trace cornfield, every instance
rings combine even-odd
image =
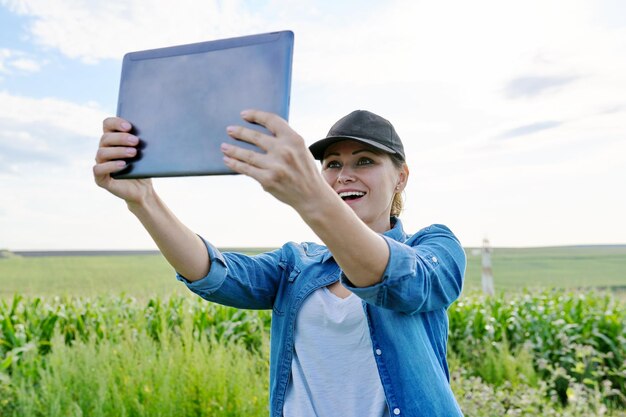
[[[177,415],[267,415],[267,350],[271,312],[239,310],[208,303],[196,297],[175,296],[165,300],[154,298],[144,302],[126,296],[55,298],[26,298],[16,295],[12,300],[0,302],[0,415]],[[449,354],[453,388],[467,416],[534,415],[623,415],[626,405],[626,313],[622,303],[609,295],[553,291],[534,294],[528,292],[507,296],[486,297],[479,294],[465,295],[450,308]],[[235,356],[221,360],[232,364],[224,373],[211,392],[201,391],[208,383],[202,374],[203,364],[220,355],[231,355]],[[71,378],[79,392],[91,383],[81,372],[68,376],[82,359],[85,367],[94,370],[92,377],[99,384],[83,394],[65,394],[50,388],[61,383],[59,378]],[[122,357],[134,358],[134,365],[124,361],[106,377],[103,369]],[[535,393],[539,398],[517,399],[502,394],[522,391]],[[116,384],[133,387],[126,403]],[[204,356],[187,365],[184,359],[200,353]],[[126,405],[119,409],[108,409],[112,401]],[[179,406],[170,413],[171,401]],[[204,372],[215,375],[218,371],[213,368]],[[102,398],[99,403],[84,397]],[[142,362],[151,364],[142,372]],[[173,380],[179,372],[182,382]],[[97,356],[110,355],[98,362]],[[186,386],[185,391],[178,391],[181,384]],[[243,391],[240,384],[249,384]]]
[[[512,296],[487,297],[480,295],[465,297],[449,309],[450,326],[449,349],[471,373],[497,386],[507,383],[520,382],[536,386],[540,380],[549,382],[549,391],[552,400],[565,406],[576,397],[576,391],[601,395],[603,404],[614,409],[626,408],[626,312],[623,304],[610,295],[576,293],[555,291],[533,294],[526,292]]]

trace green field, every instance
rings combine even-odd
[[[175,279],[173,270],[161,255],[126,255],[124,256],[61,256],[39,257],[14,257],[0,260],[0,297],[6,299],[16,293],[26,296],[62,296],[66,295],[87,296],[126,294],[141,298],[155,296],[163,296],[188,291]]]
[[[174,278],[174,272],[161,255],[124,255],[120,256],[60,256],[38,257],[11,257],[0,260],[0,297],[5,299],[17,293],[27,296],[51,296],[74,295],[86,296],[127,294],[140,298],[188,293],[186,288]],[[626,289],[626,245],[613,246],[603,246],[505,249],[495,248],[492,258],[495,283],[497,291],[527,288],[601,288]],[[472,255],[473,250],[467,249],[468,261],[465,285],[466,293],[480,288],[481,272],[480,255]]]
[[[541,248],[495,248],[492,255],[493,272],[496,290],[507,290],[519,288],[551,287],[558,288],[599,288],[610,287],[614,289],[626,290],[626,245],[619,245],[607,246],[594,246],[549,247]],[[466,277],[466,289],[479,289],[481,278],[481,256],[472,255],[472,250],[466,250],[468,262]]]
[[[266,416],[268,403],[268,344],[271,312],[239,310],[204,302],[174,278],[174,271],[159,254],[16,256],[0,250],[0,318],[0,416],[151,416]],[[467,248],[468,266],[463,296],[449,308],[450,327],[448,350],[452,388],[467,417],[521,416],[588,417],[626,417],[626,245],[604,246],[514,249],[495,248],[492,258],[497,294],[493,298],[480,294],[480,256]]]

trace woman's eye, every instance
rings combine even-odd
[[[331,161],[327,163],[326,166],[327,170],[329,168],[339,168],[341,166],[339,162],[337,161]]]
[[[369,158],[360,158],[357,163],[357,165],[368,165],[374,163],[372,162],[374,161]]]

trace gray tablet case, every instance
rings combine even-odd
[[[257,149],[252,145],[234,140],[225,133],[228,125],[243,125],[266,133],[265,128],[244,122],[239,115],[243,109],[257,109],[275,113],[288,120],[294,35],[291,30],[128,53],[123,58],[117,114],[133,124],[133,133],[140,138],[137,156],[128,160],[129,164],[125,169],[113,175],[114,178],[135,178],[234,174],[224,165],[220,144],[225,141],[248,148]]]

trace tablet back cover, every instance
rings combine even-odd
[[[123,59],[117,114],[133,124],[133,133],[141,139],[137,156],[128,160],[129,164],[125,169],[113,175],[114,178],[134,178],[234,174],[224,165],[220,144],[226,142],[253,149],[253,145],[231,139],[225,132],[228,125],[242,125],[267,133],[263,127],[247,123],[241,119],[240,112],[245,109],[256,109],[276,113],[288,121],[293,47],[293,33],[289,31],[278,32],[128,53]]]

